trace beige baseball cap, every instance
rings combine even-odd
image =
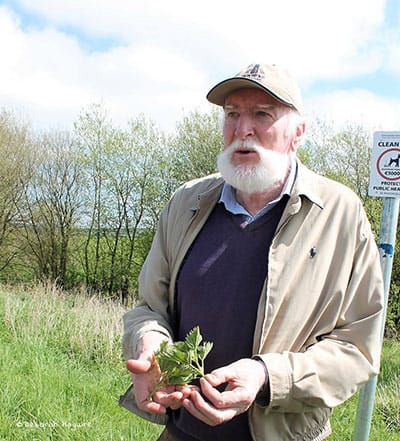
[[[264,91],[282,103],[295,109],[301,114],[304,112],[303,107],[301,93],[300,89],[296,81],[289,71],[282,67],[277,65],[259,64],[251,64],[235,76],[222,81],[213,87],[207,94],[207,98],[211,103],[223,106],[226,98],[231,93],[242,88],[256,88]]]

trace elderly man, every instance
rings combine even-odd
[[[219,440],[261,441],[322,440],[331,433],[329,418],[332,409],[346,400],[379,369],[380,347],[380,326],[383,298],[383,284],[377,248],[366,216],[359,200],[348,188],[311,172],[298,161],[296,153],[305,131],[301,95],[295,81],[287,71],[277,66],[253,64],[234,77],[221,81],[207,95],[209,101],[224,108],[223,136],[225,148],[218,158],[219,173],[184,184],[173,196],[161,216],[158,230],[140,276],[139,304],[125,316],[124,352],[132,378],[133,387],[125,398],[124,405],[146,418],[167,423],[160,440],[204,441]],[[151,356],[163,340],[183,340],[189,331],[198,324],[205,339],[215,344],[206,361],[207,374],[196,387],[166,385],[149,399],[159,372]]]

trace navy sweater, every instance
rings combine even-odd
[[[269,249],[273,236],[287,200],[286,196],[268,213],[243,228],[243,215],[234,215],[226,210],[223,204],[217,204],[209,218],[191,247],[181,267],[177,282],[176,300],[177,322],[176,340],[182,340],[193,327],[199,325],[204,339],[214,343],[213,349],[206,359],[205,366],[206,373],[240,359],[251,357],[255,324],[260,294],[267,275]],[[230,422],[214,427],[206,425],[193,417],[183,409],[172,412],[172,419],[167,428],[181,440],[222,441],[230,441],[237,439],[243,441],[251,441],[246,414],[239,415]]]

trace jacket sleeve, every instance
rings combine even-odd
[[[172,340],[173,333],[170,306],[172,307],[174,294],[171,279],[176,276],[178,255],[185,237],[186,230],[192,221],[195,211],[192,207],[197,207],[199,200],[199,194],[210,191],[213,195],[210,200],[210,207],[219,196],[222,183],[221,178],[216,174],[208,177],[194,180],[184,184],[177,189],[161,213],[157,231],[139,277],[139,301],[136,307],[124,315],[123,351],[125,358],[131,358],[135,355],[138,341],[145,332],[156,331],[164,334],[167,338]]]
[[[337,321],[329,332],[322,332],[314,342],[299,352],[286,351],[279,353],[268,353],[261,355],[268,369],[269,375],[271,398],[268,409],[278,412],[303,412],[316,407],[334,407],[342,403],[357,391],[358,387],[379,373],[383,303],[383,282],[378,250],[367,219],[361,207],[361,235],[354,249],[353,263],[347,285],[344,290]]]
[[[169,295],[170,270],[166,252],[166,223],[168,215],[169,204],[164,209],[160,217],[158,228],[153,240],[151,248],[143,266],[139,278],[139,301],[135,308],[129,311],[125,314],[123,319],[124,325],[124,332],[122,342],[124,359],[134,358],[136,353],[139,339],[146,333],[150,331],[155,331],[165,335],[166,339],[172,339],[172,330],[170,325],[168,301]]]

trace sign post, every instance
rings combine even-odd
[[[382,317],[381,337],[383,341],[390,284],[398,219],[400,190],[400,132],[375,132],[371,160],[371,170],[369,188],[369,195],[383,197],[383,207],[379,241],[380,258],[384,281],[384,313]],[[353,441],[368,441],[374,404],[377,381],[377,376],[374,376],[368,383],[361,388],[358,400],[358,406]]]

